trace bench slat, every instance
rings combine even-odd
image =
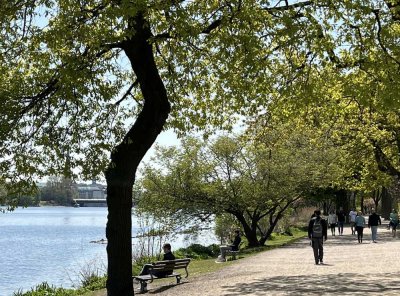
[[[133,276],[133,278],[139,280],[141,283],[144,282],[150,281],[151,282],[155,279],[171,277],[176,277],[178,284],[180,281],[181,277],[182,276],[178,273],[173,272],[173,270],[180,269],[185,269],[186,273],[186,279],[188,276],[188,272],[187,268],[191,260],[190,258],[186,258],[184,259],[180,259],[164,261],[158,261],[151,264],[153,265],[149,265],[149,273],[151,274],[145,275]],[[156,275],[152,274],[153,270],[155,272],[171,272],[172,270],[172,274],[163,276],[164,277],[157,277]]]

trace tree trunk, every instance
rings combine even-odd
[[[365,195],[361,194],[360,202],[360,206],[361,212],[363,212],[365,215],[364,202],[364,196]]]
[[[261,237],[259,241],[260,245],[264,246],[267,240],[271,235],[281,217],[281,212],[279,212],[275,219],[273,217],[275,213],[275,211],[271,213],[269,219],[270,222],[269,227],[267,231],[263,237]]]
[[[345,190],[341,189],[340,190],[336,190],[335,194],[336,198],[337,212],[341,206],[342,207],[345,214],[346,220],[348,220],[348,216],[347,215],[349,212],[349,204],[348,200],[347,193]]]
[[[229,212],[232,214],[236,217],[242,226],[243,228],[243,230],[248,242],[248,247],[257,247],[260,245],[258,240],[257,237],[257,229],[258,228],[249,226],[243,214],[238,212]],[[252,223],[253,226],[254,223]],[[257,223],[255,224],[256,226],[257,224]]]
[[[382,189],[381,196],[381,216],[386,219],[389,219],[389,216],[391,211],[393,207],[393,201],[392,197],[388,191],[387,188],[383,187]]]
[[[277,210],[270,212],[269,216],[269,220],[270,224],[269,228],[265,234],[259,241],[260,245],[264,245],[267,240],[271,235],[280,219],[282,218],[284,213],[288,208],[291,205],[295,202],[300,199],[300,196],[296,197],[291,200],[287,201],[286,205],[280,209],[274,219],[274,215],[276,211]]]
[[[150,27],[146,22],[142,14],[138,13],[130,22],[131,28],[135,33],[131,38],[126,40],[121,46],[130,61],[139,83],[144,100],[143,108],[134,124],[125,136],[123,140],[111,153],[111,161],[105,173],[107,185],[108,222],[106,227],[108,264],[107,296],[134,296],[132,277],[131,211],[132,205],[132,189],[137,168],[144,155],[155,141],[157,136],[161,132],[170,111],[170,106],[164,85],[160,77],[154,60],[152,48],[148,41],[151,36]]]

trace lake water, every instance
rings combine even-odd
[[[105,238],[105,229],[107,213],[107,208],[85,207],[81,208],[63,207],[39,207],[37,208],[19,208],[10,213],[0,214],[0,296],[10,296],[19,289],[26,291],[44,281],[56,286],[69,287],[79,284],[79,272],[83,270],[88,266],[94,266],[105,272],[107,263],[106,244],[90,243]],[[209,231],[195,240],[180,236],[170,242],[174,249],[187,246],[193,243],[200,243],[206,245],[217,242],[213,232]],[[139,230],[134,219],[133,224],[132,236],[136,235]]]

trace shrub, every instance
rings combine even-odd
[[[186,248],[182,248],[176,251],[175,254],[178,257],[187,257],[195,259],[206,259],[208,258],[217,256],[219,253],[219,246],[214,244],[207,247],[200,244],[192,244]]]
[[[132,271],[133,275],[138,275],[142,269],[144,265],[153,262],[158,261],[157,257],[151,256],[135,256],[133,259]]]
[[[94,274],[93,274],[89,277],[85,278],[84,282],[83,280],[82,283],[82,288],[88,290],[93,291],[101,289],[106,287],[106,283],[107,277],[105,276],[101,276]]]
[[[41,283],[43,284],[38,285],[34,288],[31,289],[31,291],[25,292],[20,291],[14,292],[13,296],[71,296],[78,295],[77,291],[76,290],[60,288],[57,288],[53,286],[51,286],[46,282]]]

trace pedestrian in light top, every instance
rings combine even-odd
[[[377,241],[377,233],[378,225],[381,225],[381,220],[380,216],[376,213],[375,209],[372,209],[372,213],[369,217],[368,222],[368,226],[371,230],[371,234],[373,243],[376,243]]]
[[[349,213],[349,218],[350,224],[352,235],[355,235],[356,234],[355,223],[355,219],[357,215],[357,212],[355,210],[351,209],[351,211]]]
[[[355,220],[355,229],[357,232],[358,239],[358,243],[362,243],[363,237],[363,231],[365,223],[365,218],[363,217],[361,212],[358,212],[356,217]]]
[[[335,212],[333,211],[332,210],[329,214],[328,219],[328,223],[330,227],[332,236],[335,236],[335,231],[337,223],[337,216]]]

